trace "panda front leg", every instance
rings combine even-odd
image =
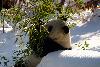
[[[25,66],[30,67],[36,67],[40,62],[41,60],[42,59],[33,55],[28,56],[24,61],[25,61]]]

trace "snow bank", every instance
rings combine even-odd
[[[21,49],[19,46],[19,44],[20,43],[16,42],[16,38],[19,37],[15,35],[19,35],[20,32],[19,31],[15,32],[13,30],[12,26],[5,21],[4,20],[4,32],[3,34],[3,29],[1,26],[0,29],[0,64],[1,62],[0,67],[3,67],[10,67],[14,65],[15,63],[16,62],[12,60],[15,60],[12,58],[16,57],[17,53],[15,54],[13,53]],[[28,36],[27,35],[23,37],[23,38],[25,42],[25,44],[28,40]],[[20,59],[21,56],[22,55],[18,56]],[[6,66],[6,62],[7,62],[7,66]],[[24,32],[23,34],[25,35]],[[24,46],[23,47],[24,49]]]
[[[58,51],[50,53],[46,56],[45,56],[37,67],[100,67],[100,52],[87,50],[65,50],[63,51]]]
[[[80,24],[82,25],[78,24],[74,29],[71,30],[71,35],[72,39],[70,40],[72,40],[73,48],[77,49],[77,45],[76,47],[75,44],[80,44],[78,43],[84,44],[85,40],[89,45],[89,49],[97,51],[100,51],[100,16],[99,18],[100,14],[100,9],[96,9],[94,13],[93,13],[91,17],[91,12],[89,13],[90,12],[85,12],[88,13],[88,17],[90,17],[90,20],[86,22],[82,23]]]

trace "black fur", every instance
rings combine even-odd
[[[41,57],[46,56],[48,53],[60,50],[71,50],[73,48],[65,48],[63,47],[59,44],[53,41],[51,38],[47,37],[44,41],[43,49],[43,53],[42,53]]]
[[[49,26],[48,28],[48,32],[51,32],[53,28],[53,26]]]

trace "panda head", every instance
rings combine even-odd
[[[65,48],[71,48],[70,42],[71,44],[70,36],[70,32],[68,27],[66,23],[61,20],[57,19],[58,20],[52,20],[48,22],[45,26],[46,26],[49,33],[49,38],[51,38],[51,39],[59,44]]]

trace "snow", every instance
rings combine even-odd
[[[7,67],[12,67],[11,66],[15,63],[13,63],[13,58],[12,58],[14,50],[17,50],[19,48],[15,45],[17,45],[17,43],[15,43],[16,39],[15,34],[13,31],[13,28],[6,23],[5,24],[5,29],[4,27],[5,32],[3,34],[2,28],[0,28],[0,63],[1,61],[0,67],[6,67],[5,65],[3,63],[7,61],[9,61],[8,64],[8,66]],[[1,59],[2,56],[3,58],[3,56],[8,60]]]
[[[50,53],[46,56],[45,56],[37,67],[100,67],[100,52],[87,50],[66,50],[64,51],[58,51]]]
[[[87,14],[85,11],[85,18],[90,19],[88,18],[92,18],[86,22],[86,21],[83,23],[79,23],[75,28],[71,30],[71,34],[72,42],[73,50],[77,50],[80,48],[76,48],[78,47],[74,44],[83,43],[86,41],[89,45],[89,46],[88,50],[93,50],[94,51],[93,53],[90,51],[89,53],[87,50],[87,54],[90,53],[92,54],[88,55],[86,56],[90,56],[97,60],[96,62],[95,61],[96,60],[91,59],[87,58],[90,60],[89,62],[92,60],[94,62],[95,62],[95,63],[100,60],[100,9],[96,9],[95,13],[93,15],[91,12],[87,12]],[[16,32],[14,32],[12,26],[11,26],[5,22],[6,26],[5,24],[6,27],[4,28],[5,32],[4,34],[1,27],[0,29],[0,62],[5,62],[5,60],[1,59],[2,56],[4,56],[8,59],[6,60],[9,60],[8,66],[4,66],[3,64],[0,64],[0,67],[11,67],[14,63],[12,55],[13,57],[13,53],[14,51],[19,49],[18,45],[19,44],[15,42],[16,40]],[[58,59],[61,54],[62,55],[64,56],[63,57],[67,57],[65,56],[64,55],[65,53],[64,52],[60,52],[60,55],[58,55],[59,53],[58,51],[57,53],[58,57],[57,55]],[[58,64],[63,62],[63,58],[60,60],[62,61],[55,62]],[[58,60],[52,56],[51,56],[52,58],[54,62]],[[69,60],[76,60],[76,58],[69,58]],[[74,57],[78,56],[78,54],[76,55],[75,53]],[[27,41],[27,37],[26,36],[25,41]],[[75,19],[77,19],[81,18],[79,17],[77,18]],[[79,63],[79,61],[75,61],[78,63]],[[92,14],[94,17],[91,17]],[[97,58],[93,57],[96,56],[97,56]],[[82,53],[86,53],[84,52],[82,51]],[[54,66],[50,66],[48,67],[52,67]],[[83,57],[86,55],[82,56]],[[50,59],[51,59],[51,58],[47,58]],[[80,60],[82,59],[77,59]],[[61,67],[63,66],[58,66]],[[84,59],[83,61],[85,61]],[[43,67],[45,67],[44,65]],[[93,67],[92,65],[91,67]],[[54,53],[56,55],[55,53],[57,52]]]
[[[3,22],[5,22],[4,26],[5,24],[4,28],[5,26],[4,30],[4,34],[3,32],[3,28],[1,26],[0,31],[0,63],[1,61],[0,67],[9,67],[13,66],[15,61],[13,61],[14,59],[12,58],[17,56],[15,55],[14,52],[20,50],[20,48],[18,44],[18,42],[16,42],[16,37],[19,37],[15,35],[18,35],[20,33],[18,31],[14,32],[13,27],[12,29],[12,25],[11,27],[6,21]],[[26,38],[25,36],[24,39],[27,43],[28,39],[27,36]],[[8,62],[7,65],[7,66],[3,64],[5,63],[3,62]],[[5,57],[5,59],[3,58],[1,57]],[[19,57],[20,57],[20,56],[19,55]],[[17,59],[18,59],[18,58],[17,57]]]
[[[81,24],[81,26],[77,25],[77,27],[72,30],[71,29],[72,41],[73,46],[75,44],[82,43],[83,42],[84,44],[85,40],[89,45],[89,49],[100,51],[100,40],[99,42],[100,38],[100,16],[99,18],[100,14],[100,9],[96,9],[96,10],[93,15],[93,17],[91,17],[90,21],[86,22]],[[97,48],[97,49],[96,50],[96,48]]]

